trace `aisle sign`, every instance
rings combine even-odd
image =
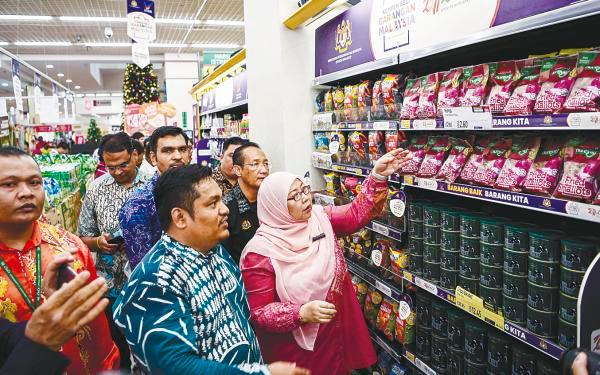
[[[458,286],[455,293],[455,302],[458,307],[504,331],[504,320],[502,316],[490,310],[484,306],[484,301],[479,297]]]
[[[156,27],[154,7],[154,1],[148,0],[127,0],[127,35],[138,43],[148,43],[154,41],[156,38]]]
[[[484,130],[492,128],[492,115],[488,108],[482,107],[455,107],[451,108],[443,108],[442,110],[444,122],[444,129],[461,130]]]
[[[146,66],[150,64],[150,57],[148,45],[147,43],[132,43],[132,61],[142,69],[146,67]]]
[[[12,76],[13,88],[15,97],[16,105],[16,110],[23,112],[22,94],[21,90],[20,71],[20,63],[16,60],[12,58]]]

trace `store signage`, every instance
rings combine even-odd
[[[318,28],[315,33],[315,77],[320,76],[384,58],[422,49],[444,43],[448,43],[463,37],[506,23],[570,5],[578,1],[569,0],[385,0],[363,0],[357,5],[344,12]]]
[[[244,102],[248,99],[247,86],[247,76],[246,72],[242,72],[242,73],[222,83],[215,88],[203,94],[200,101],[201,105],[200,111],[203,113],[216,110],[240,103]]]
[[[38,133],[43,133],[60,132],[64,133],[73,131],[72,130],[72,125],[70,124],[60,124],[56,125],[36,125],[34,130]]]
[[[148,43],[154,41],[156,38],[156,27],[154,7],[154,1],[146,0],[127,0],[127,35],[138,43]]]
[[[231,53],[233,52],[204,52],[203,55],[203,64],[206,65],[220,65],[226,62],[231,58]]]
[[[23,111],[23,107],[21,87],[20,74],[20,63],[16,60],[12,58],[12,76],[13,88],[15,97],[16,105],[16,109],[19,111]]]
[[[177,126],[176,116],[177,112],[175,106],[168,103],[151,102],[140,105],[139,104],[131,104],[125,107],[125,131],[130,134],[140,131],[148,137],[156,128],[167,125],[173,125]]]
[[[147,43],[132,43],[132,61],[141,68],[145,68],[146,66],[150,64],[150,59],[149,48]]]
[[[492,115],[488,108],[484,107],[455,107],[453,108],[443,108],[442,110],[444,122],[444,128],[455,130],[483,130],[492,128]]]

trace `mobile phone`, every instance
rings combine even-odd
[[[124,238],[121,236],[116,236],[107,241],[109,244],[114,245],[120,245],[124,243]]]
[[[57,283],[58,288],[59,288],[64,284],[69,282],[74,279],[77,275],[77,274],[72,268],[65,264],[64,264],[62,265],[61,265],[58,271]]]

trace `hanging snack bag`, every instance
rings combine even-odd
[[[542,64],[540,76],[541,89],[535,104],[534,109],[536,113],[549,114],[558,112],[562,107],[573,85],[574,79],[571,73],[575,67],[577,58],[573,57],[562,57],[545,59]]]
[[[407,140],[405,132],[395,130],[385,131],[385,152],[387,153],[392,151],[398,148],[405,148],[407,144]]]
[[[539,136],[524,136],[520,137],[514,136],[513,143],[509,155],[500,173],[496,182],[496,187],[500,189],[514,191],[521,191],[527,175],[536,157],[540,147],[541,139]]]
[[[321,113],[325,111],[325,98],[326,92],[324,91],[320,91],[316,97],[315,100],[315,112],[320,113]]]
[[[396,117],[397,119],[397,111],[398,95],[400,88],[400,82],[401,76],[396,74],[388,74],[383,77],[381,84],[381,89],[383,100],[384,111],[386,115],[391,118]]]
[[[368,286],[365,281],[360,280],[356,285],[356,295],[359,303],[362,309],[364,310],[365,300],[368,293]]]
[[[408,147],[409,153],[406,158],[411,160],[401,168],[400,172],[402,174],[416,174],[419,170],[421,164],[425,156],[427,151],[428,141],[428,135],[418,135],[414,136],[410,139],[410,143]]]
[[[436,177],[438,179],[446,181],[453,184],[459,176],[469,157],[473,153],[473,148],[467,140],[450,136],[451,149],[448,157],[442,166]]]
[[[579,52],[576,68],[573,72],[577,75],[570,94],[563,105],[562,112],[595,112],[600,111],[600,51]]]
[[[433,73],[421,78],[421,83],[422,89],[417,110],[417,117],[423,119],[435,118],[437,114],[437,110],[436,107],[438,90],[443,73],[439,72],[437,73]]]
[[[371,131],[368,133],[369,151],[369,155],[372,166],[379,158],[384,155],[386,151],[385,132],[383,131]]]
[[[491,77],[493,83],[486,104],[489,105],[490,109],[493,113],[501,113],[504,109],[512,93],[513,87],[516,81],[517,75],[517,64],[513,61],[506,61],[492,64],[496,66],[491,70],[496,70]]]
[[[512,140],[509,138],[500,137],[495,141],[489,151],[484,154],[483,162],[479,167],[474,177],[474,182],[483,186],[493,187],[506,161],[507,155],[512,145]]]
[[[563,175],[554,193],[555,197],[578,201],[582,201],[588,203],[592,202],[598,190],[598,183],[597,178],[600,171],[600,140],[596,138],[591,138],[575,137],[569,140],[565,148],[564,155],[565,162]]]
[[[592,203],[596,205],[600,205],[600,191],[599,191],[594,200]]]
[[[461,92],[462,74],[463,68],[456,68],[444,73],[445,74],[440,84],[437,99],[437,116],[442,118],[443,114],[441,109],[445,108],[458,107],[460,104],[459,99]]]
[[[421,92],[421,81],[420,77],[415,79],[409,79],[407,82],[402,106],[401,111],[401,119],[417,119],[417,109],[419,105],[419,101]]]
[[[355,112],[358,105],[358,86],[354,85],[348,85],[344,87],[344,115],[347,121],[351,121],[356,120]]]
[[[552,137],[544,138],[539,152],[533,164],[528,173],[523,185],[523,190],[529,192],[546,195],[551,195],[557,184],[562,165],[564,142],[563,137]]]
[[[484,157],[485,153],[489,151],[489,147],[493,146],[493,139],[485,136],[481,137],[478,137],[474,145],[472,153],[460,174],[460,179],[465,182],[470,183],[474,182],[474,177],[479,168],[484,162]]]
[[[358,86],[358,95],[357,99],[358,113],[358,120],[364,121],[368,120],[368,114],[370,110],[372,105],[373,87],[373,81],[366,80],[361,82]]]
[[[329,153],[329,144],[330,140],[326,132],[317,132],[315,133],[314,134],[314,142],[316,152]]]
[[[377,235],[372,247],[371,254],[370,267],[378,269],[389,270],[390,266],[389,251],[390,246],[390,242],[386,238],[382,238]]]
[[[389,188],[387,200],[386,209],[384,212],[387,216],[384,221],[387,221],[387,225],[397,228],[404,228],[404,214],[406,202],[406,197],[403,191],[390,186]]]
[[[390,269],[394,275],[394,279],[396,283],[401,283],[402,277],[399,275],[402,275],[402,270],[408,267],[409,258],[409,254],[405,250],[400,248],[396,246],[392,246],[389,251],[390,257]]]
[[[541,66],[537,65],[535,66],[529,66],[521,68],[519,72],[519,80],[503,111],[504,115],[531,115],[533,112],[537,97],[541,89],[541,86],[539,82]]]
[[[393,340],[396,323],[396,316],[398,312],[398,302],[386,299],[385,298],[381,304],[377,318],[377,329],[381,332],[391,341]]]
[[[470,106],[480,106],[484,104],[486,95],[490,73],[490,67],[487,63],[463,68],[463,82],[461,95],[459,99],[459,105],[467,107]]]
[[[381,80],[379,80],[374,82],[373,86],[372,97],[372,106],[371,111],[378,115],[382,112],[383,112],[383,98],[381,88]]]
[[[344,109],[345,95],[345,90],[341,87],[336,87],[333,92],[333,94],[334,110],[338,111],[342,111]]]
[[[351,146],[351,152],[350,156],[353,165],[360,166],[369,166],[368,145],[369,141],[367,136],[365,133],[358,131],[354,131],[348,138],[349,145]]]
[[[395,340],[403,345],[408,345],[414,343],[415,339],[415,333],[416,313],[410,309],[409,305],[403,302],[400,305],[396,319]]]
[[[334,90],[330,89],[325,92],[324,101],[324,107],[326,112],[330,112],[334,111],[335,107],[334,109],[333,91]]]
[[[381,304],[383,299],[382,293],[378,291],[374,288],[370,287],[369,286],[367,294],[365,298],[364,307],[364,312],[365,318],[368,324],[373,327],[376,325],[377,317],[379,310]]]
[[[435,140],[428,140],[431,145],[427,151],[424,159],[417,173],[417,177],[431,178],[437,175],[441,168],[450,150],[451,146],[448,136],[430,136],[430,137],[435,137]]]
[[[334,195],[341,195],[342,191],[341,190],[340,180],[340,176],[333,172],[331,172],[323,175],[324,178],[326,183],[326,190],[329,194]]]

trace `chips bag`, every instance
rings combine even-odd
[[[559,175],[562,165],[564,142],[563,137],[547,137],[542,140],[541,148],[533,164],[528,173],[523,185],[523,190],[529,192],[546,195],[551,195],[555,188],[558,182]]]
[[[440,84],[437,99],[437,116],[442,118],[443,114],[441,109],[445,108],[456,107],[460,105],[459,99],[461,92],[462,76],[463,68],[456,68],[446,72],[445,72]]]
[[[324,99],[324,107],[326,112],[330,112],[334,111],[333,91],[334,90],[330,89],[326,91]]]
[[[474,178],[475,174],[479,168],[483,163],[485,154],[493,143],[493,139],[485,136],[481,137],[478,137],[474,145],[472,153],[464,167],[460,175],[460,179],[465,182],[471,183],[474,182]]]
[[[372,107],[371,111],[376,113],[383,112],[383,97],[381,89],[381,80],[379,80],[374,82],[373,86],[372,97]]]
[[[349,121],[356,120],[355,112],[358,105],[358,85],[349,85],[344,87],[344,91],[345,95],[344,100],[344,112],[346,120]]]
[[[385,152],[387,153],[392,151],[398,148],[402,148],[406,147],[407,140],[406,135],[403,131],[392,130],[385,132]]]
[[[390,266],[389,251],[390,245],[390,241],[385,238],[376,237],[372,247],[371,254],[371,259],[370,263],[371,267],[378,269],[389,270]]]
[[[407,159],[411,159],[408,163],[404,165],[400,171],[401,174],[415,174],[417,173],[424,158],[426,154],[428,146],[428,135],[418,135],[414,136],[410,139],[410,143],[408,147],[409,154],[407,155]]]
[[[408,345],[414,343],[415,338],[416,313],[410,310],[406,319],[402,319],[403,311],[399,308],[396,320],[395,336],[395,340],[403,345]]]
[[[473,153],[473,148],[467,140],[450,136],[449,140],[452,148],[451,149],[449,155],[436,176],[437,179],[444,180],[450,183],[454,183],[459,176],[469,157]]]
[[[577,76],[570,94],[563,105],[562,112],[593,112],[600,111],[600,51],[579,52],[576,68],[573,72]]]
[[[341,111],[344,109],[345,95],[345,90],[341,87],[336,87],[333,92],[333,97],[334,109],[337,111]]]
[[[406,201],[406,197],[403,191],[390,186],[388,191],[388,195],[386,205],[386,210],[383,210],[387,217],[386,220],[389,226],[401,229],[404,228],[404,212]]]
[[[362,166],[369,166],[368,145],[369,142],[368,137],[365,133],[359,131],[355,131],[348,137],[348,141],[350,146],[350,156],[353,165]]]
[[[421,78],[421,83],[422,89],[417,110],[417,117],[422,119],[435,118],[437,114],[436,104],[437,102],[437,93],[443,73],[439,72],[437,73],[433,73]]]
[[[369,155],[372,166],[379,158],[385,154],[386,150],[385,135],[385,131],[371,131],[368,133],[369,151]]]
[[[521,191],[526,177],[536,157],[540,147],[541,139],[539,136],[523,136],[519,137],[515,136],[513,142],[510,152],[496,181],[496,187],[500,189],[514,191]]]
[[[483,186],[493,187],[506,161],[507,154],[512,145],[512,139],[502,137],[497,139],[483,156],[483,161],[474,175],[474,182]]]
[[[489,105],[490,109],[493,113],[501,113],[504,109],[512,93],[512,91],[518,75],[516,61],[506,61],[492,64],[489,65],[494,67],[490,69],[495,71],[492,76],[492,86],[487,101],[487,105]]]
[[[562,177],[554,193],[554,197],[563,198],[590,203],[594,198],[598,190],[598,183],[597,179],[600,169],[600,140],[596,138],[588,139],[581,137],[574,137],[568,141],[564,151],[564,169]]]
[[[484,104],[486,95],[490,73],[490,67],[487,63],[463,68],[463,83],[460,97],[459,98],[459,106],[479,106]]]
[[[360,191],[362,186],[362,182],[360,178],[356,176],[342,175],[341,180],[341,189],[343,194],[349,198],[352,199],[357,196]]]
[[[389,251],[390,259],[390,269],[394,275],[394,281],[401,284],[402,276],[402,270],[408,267],[409,260],[409,256],[408,252],[401,248],[396,246],[392,246]]]
[[[357,100],[358,112],[359,120],[368,120],[368,113],[371,108],[372,104],[373,88],[373,81],[366,80],[361,82],[358,86],[358,95]]]
[[[576,64],[576,58],[571,57],[546,58],[542,63],[540,77],[541,89],[535,103],[534,110],[537,113],[556,113],[561,109],[571,89],[574,79],[571,73]]]
[[[365,318],[367,322],[370,326],[376,326],[377,317],[379,310],[381,304],[383,300],[383,295],[378,291],[374,288],[370,287],[369,286],[367,294],[365,298],[364,307],[364,312]]]
[[[421,92],[421,78],[415,79],[409,79],[407,82],[402,106],[401,111],[401,119],[417,119],[417,109],[419,105],[419,101]]]
[[[436,176],[441,168],[444,161],[450,150],[451,146],[448,136],[429,136],[436,138],[433,140],[428,140],[431,145],[427,151],[423,161],[417,173],[417,177],[430,178]]]
[[[398,312],[398,302],[385,299],[381,303],[377,319],[377,329],[385,335],[388,340],[392,341],[394,336],[395,329],[396,323],[396,316]]]
[[[399,97],[401,76],[396,74],[389,74],[382,77],[381,85],[381,89],[383,98],[383,102],[384,110],[385,114],[389,116],[393,116],[397,115],[397,104],[401,102]]]
[[[314,140],[315,150],[319,152],[325,153],[329,153],[329,145],[330,141],[326,132],[317,132],[315,133],[314,134]]]
[[[539,81],[541,66],[528,66],[520,69],[519,74],[519,79],[514,90],[503,111],[504,115],[531,115],[533,112],[537,97],[541,89]]]
[[[323,175],[326,183],[326,190],[329,194],[334,195],[341,195],[341,193],[340,176],[334,172],[330,172]]]

